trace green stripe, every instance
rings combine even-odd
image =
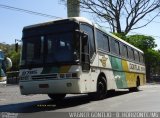
[[[116,81],[117,88],[127,88],[127,84],[125,72],[123,72],[122,64],[122,60],[118,58],[111,56],[109,56],[109,57],[113,71],[115,81]]]

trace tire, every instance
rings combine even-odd
[[[97,90],[95,94],[96,101],[97,100],[101,100],[105,98],[106,96],[106,82],[104,77],[100,77],[98,80],[97,85]]]
[[[57,102],[61,101],[65,98],[66,94],[48,94],[48,95],[53,101]]]
[[[139,90],[140,83],[140,79],[138,78],[136,83],[136,87],[129,88],[129,91],[132,92],[138,92]]]

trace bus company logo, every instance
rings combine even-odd
[[[22,76],[26,76],[36,74],[38,73],[37,70],[32,70],[34,71],[24,71],[22,72]]]
[[[140,71],[141,70],[139,65],[131,63],[129,65],[130,69],[137,71]]]
[[[102,64],[103,67],[107,67],[106,66],[107,59],[104,55],[100,60]]]

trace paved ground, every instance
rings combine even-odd
[[[56,113],[54,112],[94,112],[98,111],[103,112],[160,112],[160,84],[154,84],[152,85],[146,85],[142,87],[141,87],[139,92],[130,92],[126,90],[124,91],[118,91],[113,94],[107,95],[109,96],[105,99],[100,101],[94,101],[90,99],[87,95],[68,95],[62,102],[59,106],[56,106],[54,102],[53,101],[49,99],[47,95],[30,95],[28,96],[20,95],[19,89],[17,85],[0,86],[0,112],[3,113],[5,112],[10,113],[18,114],[18,116],[25,117],[37,117],[44,116],[41,114],[46,114],[46,116],[55,115]],[[29,113],[27,114],[22,114],[24,113]]]

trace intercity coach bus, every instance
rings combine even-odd
[[[143,56],[143,52],[139,49],[117,37],[107,32],[100,27],[94,24],[85,18],[81,17],[72,17],[74,18],[63,19],[24,27],[23,31],[22,42],[22,52],[20,66],[20,82],[19,82],[21,94],[25,95],[32,94],[47,94],[52,99],[56,101],[61,100],[68,94],[76,94],[83,93],[93,96],[97,99],[103,99],[106,95],[107,91],[111,90],[124,89],[137,90],[140,85],[144,85],[146,77],[144,60]]]

